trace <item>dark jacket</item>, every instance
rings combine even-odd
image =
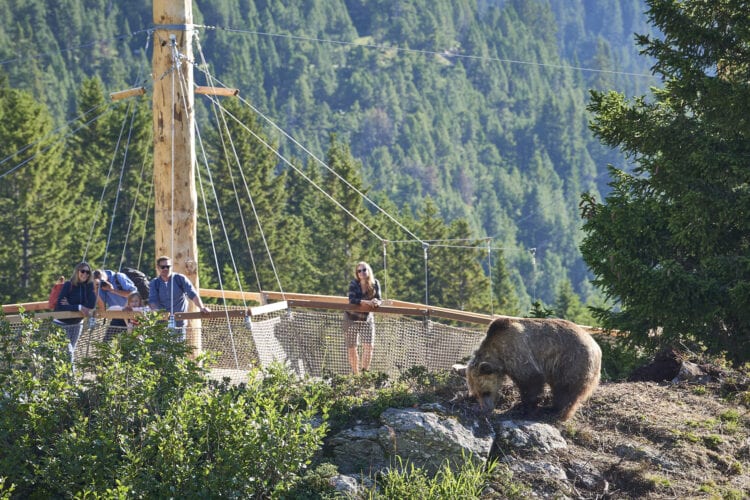
[[[379,281],[376,278],[373,284],[373,297],[366,297],[358,280],[352,279],[349,285],[348,293],[349,303],[359,305],[361,301],[366,299],[369,300],[375,298],[382,299]],[[369,312],[363,313],[352,311],[347,311],[347,314],[350,319],[357,321],[363,321],[368,319],[371,314]]]
[[[96,308],[96,296],[93,283],[83,283],[73,287],[71,281],[66,281],[64,284],[54,311],[79,311],[81,306],[91,309]],[[82,322],[84,318],[66,318],[57,320],[66,324],[77,324]],[[67,298],[68,305],[60,304],[64,298]]]

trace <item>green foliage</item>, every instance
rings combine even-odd
[[[410,394],[403,383],[391,383],[386,374],[378,372],[365,372],[356,376],[335,376],[330,381],[330,393],[328,397],[331,402],[330,421],[332,427],[338,428],[353,420],[362,419],[375,419],[386,409],[391,406],[411,406],[415,401],[414,396]]]
[[[504,253],[502,249],[491,257],[495,260],[492,263],[494,297],[497,302],[497,308],[494,313],[512,316],[519,316],[521,313],[518,295],[516,291],[506,264]]]
[[[540,301],[538,300],[532,303],[532,308],[529,312],[528,317],[537,318],[548,318],[554,316],[555,313],[553,309],[547,307]]]
[[[71,173],[69,182],[88,187],[82,195],[90,198],[91,208],[87,213],[92,221],[85,251],[87,259],[104,267],[117,267],[121,262],[136,267],[141,267],[141,261],[152,262],[153,258],[142,258],[142,248],[153,248],[153,221],[150,216],[153,163],[152,122],[150,106],[147,98],[141,97],[117,102],[117,106],[109,108],[102,81],[97,77],[83,82],[79,90],[77,107],[78,117],[75,122],[76,132],[67,139],[66,156],[75,167]],[[151,271],[146,265],[145,272]]]
[[[430,477],[423,469],[416,467],[410,463],[404,464],[399,460],[398,467],[390,469],[380,476],[379,481],[368,491],[368,498],[375,499],[408,498],[452,499],[461,498],[479,498],[483,490],[496,467],[494,462],[483,464],[476,464],[471,460],[466,458],[458,470],[453,470],[450,464],[444,463],[434,476]]]
[[[15,488],[15,485],[11,484],[7,486],[5,483],[7,478],[0,476],[0,500],[10,500],[13,492]]]
[[[650,361],[651,357],[641,349],[633,347],[630,343],[626,342],[620,337],[607,334],[602,335],[596,335],[595,339],[599,345],[602,351],[602,360],[601,377],[603,381],[621,381],[627,379],[634,369]]]
[[[422,248],[389,249],[389,289],[396,298],[421,301],[427,291],[433,304],[490,312],[490,297],[498,297],[502,313],[526,311],[534,297],[552,303],[561,280],[569,279],[585,303],[593,293],[578,248],[580,233],[575,208],[580,191],[606,192],[602,168],[622,157],[599,144],[586,127],[585,88],[618,89],[629,94],[654,82],[643,75],[652,61],[633,57],[632,31],[645,31],[640,1],[590,0],[574,2],[375,1],[341,0],[277,3],[264,1],[220,2],[211,0],[192,7],[196,24],[235,29],[202,29],[196,41],[208,61],[195,70],[198,85],[209,75],[234,87],[311,152],[341,170],[347,180],[374,197],[421,239],[466,238],[476,243],[488,235],[502,248],[512,290],[499,278],[500,289],[490,290],[486,280],[490,270],[479,250],[430,247],[430,290],[426,291]],[[203,134],[220,201],[205,200],[214,231],[219,225],[219,205],[227,221],[228,238],[199,228],[201,283],[242,282],[245,288],[277,288],[276,278],[246,196],[236,202],[229,173],[245,172],[283,288],[312,293],[343,293],[351,264],[358,259],[379,262],[385,242],[405,239],[401,230],[344,191],[299,147],[271,133],[269,143],[372,227],[377,227],[377,237],[348,219],[316,190],[308,187],[229,117],[225,124],[200,96],[195,103],[200,128],[208,121],[231,130],[239,163],[217,134]],[[27,89],[59,123],[107,102],[106,93],[141,84],[150,60],[144,45],[154,46],[152,3],[136,0],[113,2],[33,0],[0,4],[0,58],[8,85]],[[68,141],[65,159],[75,164],[71,173],[56,168],[51,188],[64,193],[58,182],[80,183],[81,204],[75,212],[91,224],[69,219],[64,202],[46,202],[43,209],[59,215],[61,234],[82,234],[83,226],[92,229],[87,256],[97,263],[125,262],[136,267],[152,260],[153,220],[149,214],[148,175],[138,175],[143,161],[148,162],[150,118],[141,113],[148,97],[112,103],[103,117],[89,124],[92,114],[75,121],[84,127]],[[38,267],[45,276],[28,278],[31,288],[7,285],[13,301],[40,297],[52,277],[66,269],[79,247],[57,243],[57,234],[46,238],[52,257],[31,267],[15,254],[1,260],[12,269]],[[254,132],[262,129],[249,111],[226,100],[227,108]],[[414,213],[427,214],[428,198],[444,228],[419,223]],[[134,126],[127,150],[115,151],[122,125],[132,122]],[[538,269],[528,265],[528,248],[540,249]],[[27,122],[3,119],[13,128]],[[115,189],[114,182],[122,172],[123,184]],[[237,277],[221,276],[228,266]],[[19,172],[20,184],[31,174]]]
[[[556,316],[573,322],[582,325],[597,326],[595,321],[591,313],[581,302],[579,297],[575,294],[572,285],[568,280],[560,283],[557,293],[554,308]]]
[[[17,495],[27,497],[118,496],[170,497],[269,496],[290,489],[306,469],[326,432],[327,406],[315,384],[290,390],[291,378],[276,367],[267,376],[259,371],[251,373],[246,387],[231,387],[225,384],[207,384],[202,364],[210,364],[210,358],[189,359],[186,346],[154,317],[130,334],[123,334],[111,344],[99,344],[93,358],[79,364],[74,375],[66,356],[66,336],[58,329],[27,319],[20,329],[0,321],[0,382],[4,388],[0,410],[0,432],[8,450],[0,456],[0,468]]]
[[[377,372],[366,372],[356,376],[336,376],[330,379],[323,397],[331,402],[329,421],[332,428],[341,428],[353,421],[360,420],[376,421],[383,411],[389,408],[408,408],[423,403],[432,402],[441,397],[452,398],[458,390],[465,389],[465,380],[457,375],[444,372],[428,372],[424,366],[413,366],[394,381],[390,380],[386,374]]]
[[[605,326],[625,331],[632,343],[651,347],[700,341],[714,354],[727,352],[736,364],[750,358],[750,319],[746,305],[750,299],[750,258],[748,254],[748,218],[744,216],[750,206],[747,188],[750,178],[747,161],[750,130],[742,124],[748,111],[747,95],[748,59],[735,51],[736,41],[744,38],[750,26],[742,2],[709,3],[698,1],[674,2],[666,0],[648,0],[650,20],[662,35],[637,37],[644,53],[656,59],[655,71],[665,80],[664,90],[655,90],[649,99],[641,97],[630,102],[616,92],[593,92],[589,108],[594,114],[592,129],[604,144],[618,148],[636,163],[632,169],[611,168],[611,193],[600,204],[592,195],[582,198],[585,238],[580,249],[607,298],[618,301],[617,305],[599,312]]]
[[[0,158],[13,158],[13,164],[23,164],[23,176],[11,174],[0,179],[0,232],[6,236],[0,249],[0,302],[5,303],[48,295],[52,284],[60,274],[68,275],[80,258],[81,234],[84,227],[88,228],[86,213],[91,206],[88,197],[77,193],[74,197],[71,190],[79,182],[70,183],[69,178],[74,170],[73,165],[64,158],[63,147],[54,139],[52,118],[47,109],[37,103],[31,93],[0,86]],[[8,171],[8,164],[4,162],[1,172]]]
[[[337,467],[329,463],[322,463],[316,467],[307,471],[304,475],[289,491],[282,494],[279,498],[293,500],[316,500],[328,498],[337,498],[336,493],[329,480],[339,474]]]

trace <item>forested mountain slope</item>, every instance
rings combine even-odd
[[[588,191],[598,197],[607,185],[606,163],[623,164],[623,160],[594,141],[588,129],[585,109],[589,88],[619,90],[629,95],[643,94],[655,82],[649,75],[649,60],[637,56],[632,33],[648,33],[642,1],[596,0],[353,0],[235,1],[194,1],[195,23],[207,26],[197,30],[199,43],[214,76],[246,98],[319,157],[324,157],[332,132],[362,165],[362,179],[371,192],[386,197],[398,207],[417,213],[429,197],[446,221],[465,219],[473,237],[491,236],[493,248],[501,248],[523,306],[536,297],[550,304],[561,285],[569,281],[585,301],[594,295],[578,247],[580,236],[577,208],[580,192]],[[80,86],[87,77],[100,76],[107,93],[140,84],[150,87],[151,1],[141,0],[5,0],[0,3],[0,70],[11,86],[28,90],[49,107],[58,123],[74,115]],[[306,154],[281,141],[282,152],[306,162]]]

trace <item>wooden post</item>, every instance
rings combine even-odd
[[[187,61],[192,61],[192,0],[153,0],[153,21],[155,25],[152,62],[154,86],[153,93],[155,228],[155,258],[164,255],[171,256],[174,267],[173,271],[185,274],[199,290],[197,259],[197,197],[194,169],[195,160],[193,72],[192,67]],[[201,348],[201,323],[199,319],[187,321],[187,343],[199,352]],[[196,311],[195,305],[189,301],[189,311]]]

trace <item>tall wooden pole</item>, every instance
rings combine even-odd
[[[195,158],[193,72],[189,63],[192,59],[192,0],[153,0],[153,21],[155,25],[152,63],[154,87],[153,93],[155,226],[155,257],[166,255],[171,257],[175,272],[183,273],[199,288],[197,259],[197,196],[194,173]],[[190,320],[188,325],[186,342],[199,351],[201,347],[200,320]],[[195,306],[190,302],[190,311],[195,311]]]

